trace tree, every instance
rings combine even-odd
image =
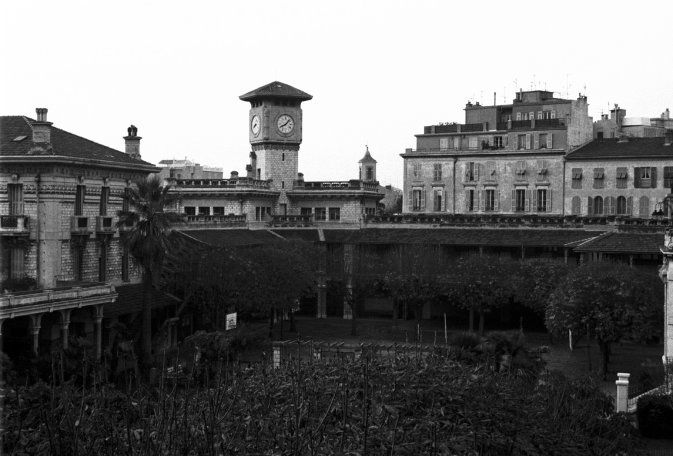
[[[122,237],[123,244],[142,267],[143,297],[142,329],[141,336],[141,359],[148,364],[151,356],[152,342],[151,314],[153,295],[153,290],[161,273],[165,256],[169,245],[168,237],[171,225],[182,220],[182,216],[176,213],[164,210],[173,204],[176,198],[173,194],[169,194],[170,185],[162,185],[162,181],[157,175],[153,175],[144,180],[137,181],[135,186],[131,187],[127,197],[130,211],[118,211],[119,220],[116,224],[118,228],[125,227],[129,228]]]
[[[501,307],[510,300],[514,293],[514,287],[512,273],[517,267],[517,262],[512,259],[489,255],[481,256],[473,255],[466,257],[460,258],[455,266],[448,291],[449,298],[460,307],[470,311],[470,331],[474,331],[474,313],[477,312],[479,316],[479,333],[483,335],[485,323],[485,315],[494,310]]]
[[[596,337],[601,353],[601,370],[605,378],[608,367],[611,344],[625,338],[637,341],[643,341],[656,335],[661,327],[661,317],[662,287],[657,275],[637,271],[625,265],[604,263],[589,263],[578,268],[568,274],[558,285],[548,298],[545,319],[548,330],[556,335],[564,335],[569,330],[578,335],[592,335]]]

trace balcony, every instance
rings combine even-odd
[[[85,235],[89,234],[88,223],[88,217],[84,216],[73,216],[71,220],[71,234],[78,235]]]
[[[113,216],[96,216],[96,232],[100,234],[113,234],[115,231],[115,227],[113,223]]]
[[[222,227],[242,227],[246,226],[247,219],[246,214],[239,215],[231,214],[226,215],[222,214],[216,215],[186,215],[185,218],[186,224],[190,226],[190,228],[195,225],[201,227],[213,226]]]
[[[353,179],[355,180],[343,181],[318,181],[308,182],[301,180],[295,180],[293,184],[293,190],[314,191],[324,191],[335,190],[350,191],[354,190],[361,191],[378,192],[378,182],[360,181],[362,180]]]
[[[488,121],[483,123],[461,124],[452,123],[433,125],[424,127],[424,134],[437,134],[450,133],[471,132],[475,132],[488,131],[489,127]]]
[[[28,222],[29,217],[24,215],[2,215],[0,218],[0,232],[3,236],[7,235],[11,235],[15,236],[20,235],[29,235],[29,229]]]
[[[276,215],[272,216],[272,221],[268,224],[272,226],[297,227],[306,227],[313,226],[313,215],[306,214],[308,215]]]
[[[214,189],[220,188],[225,189],[260,189],[269,190],[271,189],[270,182],[266,180],[261,180],[245,177],[239,177],[241,178],[223,179],[175,179],[170,181],[175,189],[205,188]]]

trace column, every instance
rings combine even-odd
[[[68,349],[69,330],[70,318],[71,309],[60,310],[61,320],[61,338],[63,349]]]
[[[42,314],[37,314],[35,315],[30,315],[31,321],[31,326],[30,331],[32,335],[33,339],[33,352],[36,356],[38,354],[39,344],[39,334],[41,327],[41,322]]]
[[[618,380],[614,381],[617,387],[616,402],[615,406],[616,408],[615,412],[628,412],[628,399],[629,381],[630,373],[618,373]]]

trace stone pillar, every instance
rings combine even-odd
[[[70,318],[71,309],[65,309],[60,311],[61,319],[61,338],[63,349],[68,349],[69,330]]]
[[[33,339],[33,352],[36,356],[38,354],[39,344],[39,334],[41,327],[41,322],[42,314],[37,314],[35,315],[30,315],[31,321],[31,326],[30,331],[32,335]]]
[[[628,399],[629,381],[630,373],[618,373],[618,379],[615,383],[617,388],[616,402],[615,404],[616,408],[616,412],[628,412]]]

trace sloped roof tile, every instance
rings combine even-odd
[[[649,137],[645,138],[628,138],[627,140],[609,139],[594,140],[587,144],[568,154],[566,157],[567,161],[578,160],[613,158],[631,159],[648,158],[673,159],[673,145],[665,145],[666,139],[663,137]]]
[[[245,94],[240,96],[239,98],[244,101],[251,101],[259,98],[272,97],[297,99],[301,101],[311,100],[313,97],[309,94],[284,83],[277,81],[275,81],[258,88]]]

